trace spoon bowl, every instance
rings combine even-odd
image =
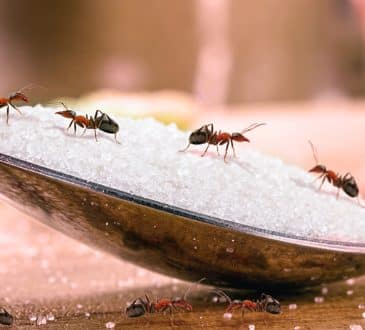
[[[360,275],[365,273],[365,244],[312,239],[274,232],[200,214],[114,189],[62,173],[2,154],[0,154],[0,197],[45,224],[79,241],[151,270],[185,280],[194,281],[206,277],[205,283],[217,286],[241,289],[256,289],[285,290],[317,285]]]

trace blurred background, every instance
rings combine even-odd
[[[100,88],[112,88],[121,91],[151,91],[170,89],[187,92],[204,104],[233,104],[256,101],[299,100],[338,96],[360,97],[365,93],[362,16],[365,14],[363,0],[298,0],[294,1],[264,0],[259,2],[220,0],[157,0],[148,2],[141,0],[110,0],[106,2],[98,0],[0,0],[0,63],[2,70],[0,81],[0,90],[6,94],[31,82],[45,86],[47,90],[37,91],[43,99],[57,97],[61,95],[78,96]]]

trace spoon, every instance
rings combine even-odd
[[[280,290],[306,287],[357,276],[365,272],[365,244],[305,238],[266,230],[204,215],[124,192],[62,173],[2,154],[0,154],[0,196],[9,203],[47,225],[79,241],[151,270],[185,280],[196,281],[205,276],[205,283],[220,287]]]

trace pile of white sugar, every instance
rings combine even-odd
[[[70,120],[54,114],[57,109],[37,107],[22,107],[23,117],[13,112],[9,122],[11,126],[6,126],[4,109],[0,114],[0,153],[5,154],[81,178],[181,208],[251,226],[304,237],[357,242],[365,242],[365,208],[358,207],[357,200],[346,197],[342,191],[338,200],[336,198],[336,189],[326,183],[320,193],[316,190],[320,182],[313,183],[315,176],[309,174],[303,169],[287,165],[279,159],[264,155],[253,149],[254,144],[236,144],[237,159],[228,158],[228,164],[216,156],[215,147],[204,157],[199,157],[206,146],[192,146],[187,153],[177,152],[187,145],[189,133],[180,131],[173,125],[166,126],[152,119],[135,120],[114,117],[121,127],[117,137],[122,144],[117,144],[112,135],[98,131],[99,142],[95,142],[93,130],[88,130],[84,136],[80,136],[83,131],[80,127],[75,137],[71,128],[67,134],[66,129]],[[221,154],[225,153],[222,147]]]

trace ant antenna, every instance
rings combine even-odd
[[[57,103],[60,103],[65,109],[66,110],[70,110],[66,105],[65,103],[61,101],[57,101]]]
[[[242,129],[241,134],[243,134],[247,133],[247,132],[252,130],[260,126],[266,125],[266,123],[256,123],[252,124],[243,130]]]
[[[224,291],[220,290],[213,290],[215,291],[211,291],[217,294],[221,297],[224,297],[230,304],[232,301],[232,300]]]
[[[204,277],[202,278],[198,281],[189,286],[186,291],[183,297],[184,300],[188,299],[187,298],[187,296],[193,286],[196,286],[205,280],[207,279]]]
[[[30,83],[26,85],[18,90],[17,92],[21,92],[25,90],[33,89],[34,88],[38,88],[47,89],[47,88],[41,85],[33,83]]]
[[[315,147],[311,141],[312,140],[308,140],[308,142],[310,145],[312,150],[313,156],[316,162],[317,165],[318,163],[318,155],[317,151]]]

